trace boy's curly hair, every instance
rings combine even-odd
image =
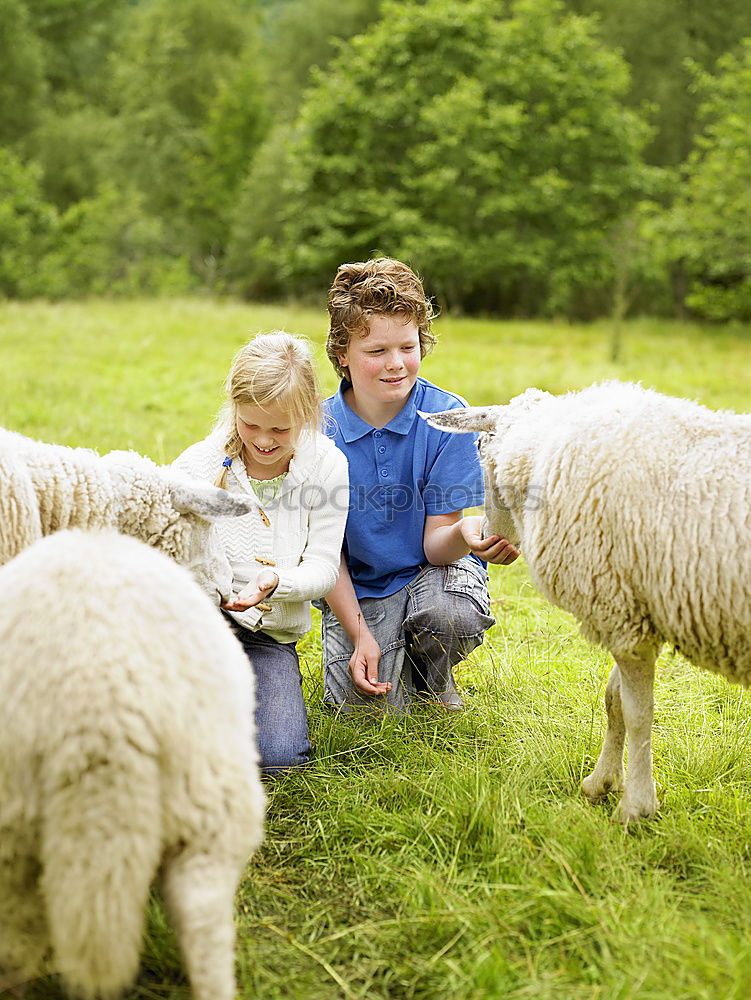
[[[433,349],[436,339],[431,330],[431,322],[435,315],[432,304],[426,296],[421,280],[408,265],[389,257],[379,257],[365,262],[349,263],[340,266],[328,294],[328,308],[330,319],[326,348],[329,358],[339,377],[346,377],[346,372],[340,365],[338,357],[345,353],[353,335],[364,336],[368,331],[368,323],[371,316],[397,314],[418,327],[421,359]]]

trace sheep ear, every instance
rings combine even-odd
[[[431,414],[418,411],[419,415],[427,421],[429,425],[451,433],[487,432],[495,430],[503,406],[490,406],[486,407],[474,407],[460,408]]]
[[[220,488],[193,482],[171,479],[168,484],[172,501],[176,509],[182,513],[193,513],[207,520],[211,521],[224,517],[232,517],[244,515],[256,509],[257,505],[252,499],[241,494],[232,493]]]

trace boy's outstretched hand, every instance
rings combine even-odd
[[[349,671],[354,684],[359,690],[368,695],[375,696],[384,695],[392,689],[392,684],[388,682],[379,682],[378,677],[378,666],[381,654],[380,646],[370,633],[359,637],[358,641],[349,663]]]
[[[482,538],[481,532],[482,518],[474,516],[463,518],[461,525],[462,535],[471,552],[483,561],[503,565],[507,565],[515,561],[520,555],[519,550],[506,539],[494,534],[487,538]]]

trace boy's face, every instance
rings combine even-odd
[[[415,384],[419,371],[421,359],[418,326],[400,314],[373,315],[369,321],[367,334],[352,337],[345,353],[338,357],[339,363],[346,371],[355,393],[360,396],[386,403],[406,400]]]

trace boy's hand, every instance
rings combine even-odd
[[[478,516],[464,517],[461,523],[461,532],[465,542],[472,553],[484,561],[496,564],[507,565],[516,560],[520,554],[519,550],[506,539],[496,535],[483,539],[481,534],[482,524],[482,518]]]
[[[365,694],[373,696],[381,696],[389,692],[393,685],[389,682],[379,682],[378,677],[378,666],[381,654],[380,647],[372,635],[366,635],[359,638],[354,652],[349,662],[349,669],[354,685]]]
[[[279,583],[279,576],[271,571],[262,571],[256,579],[255,583],[249,584],[233,598],[224,604],[220,605],[223,609],[234,611],[244,611],[261,603],[275,590]]]

